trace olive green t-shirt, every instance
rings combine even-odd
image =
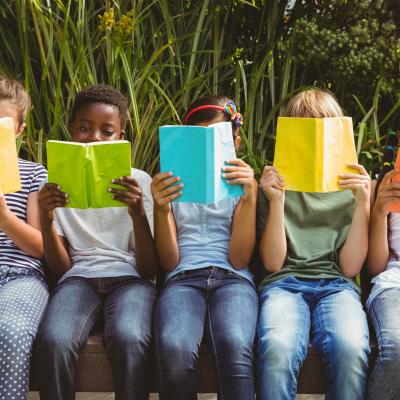
[[[263,268],[264,277],[260,284],[260,289],[272,282],[290,276],[305,278],[316,279],[344,277],[338,262],[339,252],[346,240],[354,209],[354,198],[350,190],[328,193],[309,193],[289,191],[285,191],[284,219],[287,244],[287,253],[283,268],[279,272],[269,273]],[[263,233],[268,216],[269,206],[268,200],[260,187],[257,214],[257,229],[259,239]],[[355,289],[360,290],[353,280],[347,279],[355,285]]]

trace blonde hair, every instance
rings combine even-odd
[[[12,79],[8,79],[5,77],[0,75],[0,101],[5,100],[9,101],[18,108],[19,113],[20,117],[20,123],[24,122],[31,105],[31,101],[29,96],[21,82]]]
[[[338,117],[343,117],[343,111],[333,94],[329,91],[324,89],[314,88],[303,91],[297,94],[290,100],[285,109],[283,116],[288,117],[313,118]]]

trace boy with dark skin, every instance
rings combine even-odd
[[[74,371],[76,366],[78,350],[86,344],[88,336],[102,311],[104,315],[106,351],[112,365],[117,399],[147,399],[148,395],[145,381],[151,330],[152,309],[156,296],[155,288],[148,280],[155,275],[158,265],[157,257],[151,231],[152,221],[152,206],[150,190],[151,178],[144,172],[133,168],[131,177],[121,177],[113,180],[121,189],[109,188],[110,194],[113,198],[126,204],[128,209],[120,207],[87,210],[65,208],[68,202],[68,194],[62,192],[56,183],[45,183],[39,195],[40,212],[45,258],[51,270],[61,278],[53,296],[39,332],[38,349],[41,374],[40,390],[42,399],[74,399]],[[70,122],[70,133],[73,141],[84,143],[123,140],[126,121],[126,100],[118,91],[106,86],[100,85],[90,87],[77,95]]]

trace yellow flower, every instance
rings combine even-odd
[[[98,27],[100,31],[111,31],[115,23],[114,16],[114,10],[112,7],[109,11],[105,11],[103,15],[99,15],[98,17],[100,21]]]

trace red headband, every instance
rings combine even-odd
[[[213,105],[204,105],[193,109],[187,114],[184,120],[185,125],[187,121],[191,115],[198,111],[206,109],[217,109],[223,111],[225,110],[225,108],[221,106]]]

